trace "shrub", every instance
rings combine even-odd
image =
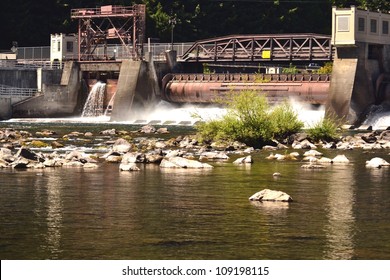
[[[316,141],[323,140],[326,141],[331,141],[335,140],[338,136],[338,125],[336,121],[331,118],[327,117],[326,117],[316,123],[311,127],[307,130],[308,135],[311,140]]]
[[[196,126],[198,133],[202,141],[221,140],[225,140],[240,141],[248,145],[256,147],[260,147],[274,138],[282,137],[296,132],[303,127],[303,123],[298,121],[296,113],[294,113],[291,107],[286,103],[271,110],[266,98],[264,95],[260,96],[255,91],[247,90],[240,93],[232,94],[228,100],[223,102],[227,105],[227,113],[221,119],[205,121],[200,118],[201,122]]]
[[[326,64],[316,71],[314,71],[318,74],[331,74],[332,72],[333,66],[332,62],[327,62]]]
[[[304,125],[304,122],[299,121],[297,112],[293,109],[289,103],[285,102],[284,103],[275,107],[270,114],[270,118],[274,121],[274,137],[277,139],[282,139],[287,137],[287,136],[297,132],[301,130]]]

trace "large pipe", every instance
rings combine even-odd
[[[270,103],[279,103],[291,98],[305,103],[318,105],[326,103],[330,84],[330,78],[326,75],[267,75],[247,74],[243,75],[237,74],[212,74],[208,75],[198,74],[169,74],[163,78],[163,86],[162,99],[174,103],[214,103],[228,96],[229,94],[245,90],[254,90],[266,95]]]

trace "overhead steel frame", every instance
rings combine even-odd
[[[121,58],[130,58],[134,60],[141,60],[143,56],[143,48],[145,29],[145,5],[141,4],[137,4],[132,6],[104,6],[97,8],[93,8],[71,9],[71,19],[79,19],[78,32],[78,44],[79,48],[78,61],[100,61],[115,60],[117,57],[115,52],[108,54],[107,49],[108,43],[119,44],[124,47],[125,53],[121,54]]]
[[[248,35],[228,36],[198,41],[183,54],[182,59],[185,61],[205,62],[228,61],[330,61],[333,57],[333,49],[331,43],[331,36],[315,34],[287,34],[265,35]]]

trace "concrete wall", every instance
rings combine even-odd
[[[0,84],[13,87],[22,88],[37,88],[37,73],[36,69],[23,69],[7,68],[3,68],[5,69],[0,69]]]
[[[378,52],[372,51],[372,46],[368,43],[356,42],[356,46],[350,47],[338,47],[336,52],[337,56],[334,60],[333,66],[333,70],[328,101],[326,109],[327,116],[336,117],[345,121],[350,124],[356,124],[363,120],[366,112],[371,105],[384,101],[379,98],[379,88],[382,88],[378,84],[385,71],[386,73],[390,62],[390,55],[385,51],[388,51],[388,46],[378,47]]]
[[[111,121],[121,121],[132,120],[144,117],[146,112],[154,103],[156,92],[158,89],[157,81],[155,81],[156,74],[154,71],[154,64],[150,62],[140,61],[133,61],[127,60],[122,62],[117,87],[117,91],[114,98],[113,107],[111,117]]]
[[[66,116],[71,115],[74,113],[77,103],[80,86],[79,67],[75,62],[70,61],[65,63],[61,79],[61,84],[42,84],[42,90],[43,94],[36,96],[13,105],[13,117],[45,117]],[[58,79],[55,75],[51,77],[54,80]]]

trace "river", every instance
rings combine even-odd
[[[140,172],[120,172],[117,164],[101,162],[96,169],[70,168],[55,168],[18,170],[14,169],[0,169],[0,259],[220,259],[320,259],[390,259],[390,168],[372,169],[365,168],[365,161],[378,156],[390,161],[389,150],[371,151],[356,150],[350,151],[323,150],[324,155],[331,158],[338,154],[345,154],[351,163],[344,165],[332,165],[320,170],[307,170],[302,168],[302,161],[272,161],[265,159],[269,152],[257,151],[252,154],[255,163],[248,166],[236,166],[231,162],[239,156],[233,154],[227,162],[209,162],[215,167],[211,170],[176,170],[162,169],[157,165],[139,164]],[[10,127],[33,132],[45,128],[53,129],[61,134],[76,130],[97,132],[109,128],[132,130],[137,129],[136,125],[108,123],[85,124],[71,121],[46,122],[41,120],[34,123],[13,121],[0,122],[0,127]],[[247,199],[256,192],[266,188],[287,192],[295,200],[291,203],[251,202]],[[95,141],[87,142],[80,139],[71,149],[83,142],[86,152],[95,152],[102,148],[96,136]],[[166,137],[194,132],[191,126],[170,126],[171,134]],[[274,172],[280,172],[280,177],[273,177]]]

